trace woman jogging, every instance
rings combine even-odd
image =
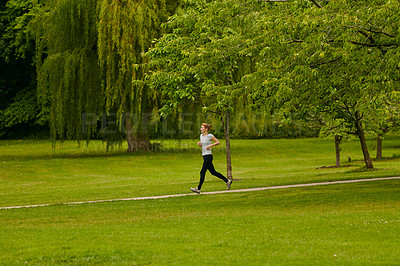
[[[194,188],[190,190],[196,193],[200,193],[205,177],[206,171],[209,170],[211,174],[221,179],[225,182],[227,186],[227,190],[229,190],[231,186],[232,180],[229,180],[224,176],[220,173],[216,171],[214,167],[212,162],[213,158],[211,150],[211,147],[219,145],[221,143],[213,135],[208,133],[208,132],[211,127],[212,126],[203,122],[200,129],[202,134],[200,136],[200,142],[198,142],[198,146],[203,148],[202,149],[203,161],[203,165],[200,174],[200,181],[198,187]],[[214,141],[214,143],[211,142]]]

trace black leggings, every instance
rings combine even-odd
[[[213,160],[213,156],[211,155],[204,155],[203,158],[203,165],[200,174],[200,181],[198,187],[199,191],[200,190],[205,179],[205,175],[207,170],[213,175],[223,180],[225,183],[228,182],[228,179],[220,173],[216,171],[214,167],[212,162]]]

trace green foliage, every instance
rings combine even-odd
[[[153,100],[152,95],[148,93],[143,78],[143,74],[146,70],[146,59],[143,55],[154,39],[161,34],[160,24],[178,3],[169,3],[168,12],[164,1],[71,0],[41,1],[38,7],[38,17],[30,24],[35,33],[37,47],[38,95],[44,109],[50,109],[50,123],[52,139],[90,139],[97,130],[97,119],[88,123],[84,119],[87,114],[116,113],[117,124],[122,125],[121,120],[126,113],[141,115],[142,111],[151,110]]]
[[[33,43],[27,26],[31,19],[35,17],[34,4],[35,0],[6,0],[4,9],[0,9],[0,29],[1,33],[0,42],[0,57],[4,58],[5,62],[9,63],[14,60],[21,58],[31,57],[33,54]]]
[[[86,113],[99,113],[105,103],[100,81],[100,70],[98,66],[97,44],[96,12],[97,0],[82,1],[78,0],[59,0],[55,1],[45,1],[40,9],[38,17],[32,23],[35,32],[37,47],[38,96],[44,108],[50,108],[50,120],[51,136],[53,140],[57,138],[66,139],[88,139],[96,129],[96,123],[89,124],[84,132],[82,128],[83,123],[82,116]]]
[[[20,91],[14,99],[14,102],[9,105],[6,109],[0,111],[0,129],[3,129],[0,132],[0,136],[5,134],[9,129],[16,125],[21,124],[27,124],[34,125],[41,119],[37,116],[40,112],[40,107],[37,102],[35,91],[27,89],[29,90]]]
[[[179,118],[185,111],[196,112],[201,109],[219,114],[232,113],[232,119],[242,113],[263,113],[278,114],[287,122],[312,119],[322,124],[324,136],[353,133],[358,131],[356,120],[360,122],[367,135],[380,134],[388,127],[395,129],[398,103],[394,96],[399,90],[399,1],[295,1],[279,2],[235,0],[201,1],[186,1],[70,0],[9,0],[1,3],[0,29],[2,34],[0,38],[1,56],[6,62],[14,63],[21,59],[21,65],[27,65],[33,46],[28,33],[32,29],[35,34],[37,48],[38,94],[44,114],[49,113],[52,139],[89,139],[97,129],[94,122],[82,133],[82,114],[116,113],[117,124],[122,125],[125,113],[135,114],[139,118],[153,110],[156,120],[160,115],[174,117],[179,128]],[[17,106],[24,106],[28,97],[15,97],[20,90],[26,91],[26,84],[12,92],[19,77],[16,73],[9,79],[8,65],[1,64],[0,93],[6,96],[1,104],[3,110],[15,99],[22,100],[3,112],[9,114]],[[23,119],[5,118],[3,125]],[[240,136],[247,136],[243,126],[238,132]],[[240,119],[230,124],[241,124]]]
[[[1,118],[0,127],[0,136],[7,138],[11,136],[23,137],[39,123],[46,121],[46,117],[40,116],[41,122],[37,121],[40,111],[37,104],[35,91],[36,81],[35,68],[33,64],[33,58],[35,51],[35,45],[29,29],[28,24],[36,15],[33,0],[7,0],[0,3],[0,114]]]
[[[368,129],[367,123],[372,121],[371,118],[378,116],[379,98],[399,88],[399,73],[398,63],[400,52],[398,39],[399,33],[396,25],[399,11],[399,3],[395,1],[351,1],[329,1],[321,9],[313,5],[301,8],[292,2],[277,6],[274,13],[279,15],[266,16],[263,24],[274,32],[264,36],[263,42],[269,45],[261,52],[263,57],[259,65],[259,71],[251,81],[256,81],[266,88],[266,93],[272,101],[271,108],[277,108],[287,113],[296,112],[306,115],[311,114],[323,124],[325,134],[357,134],[362,144],[367,167],[373,167],[368,163],[369,157],[365,144],[364,130]]]
[[[144,74],[147,70],[147,59],[143,55],[151,45],[153,40],[161,35],[161,24],[168,17],[165,1],[148,0],[144,1],[112,0],[101,0],[98,6],[99,13],[98,26],[98,36],[99,58],[100,66],[104,74],[104,85],[107,102],[106,103],[107,110],[117,110],[117,118],[120,124],[120,120],[125,113],[135,114],[140,118],[142,113],[151,110],[154,102],[154,99],[144,81]]]
[[[251,106],[300,119],[314,118],[324,126],[323,134],[329,135],[356,134],[360,139],[367,167],[372,167],[365,141],[365,130],[375,128],[367,125],[379,117],[381,97],[399,89],[399,21],[399,1],[330,1],[320,4],[316,1],[286,2],[220,1],[187,1],[183,12],[174,16],[167,23],[170,33],[163,36],[149,53],[156,69],[150,79],[154,88],[160,90],[165,101],[162,112],[169,113],[187,100],[200,102],[205,109],[221,114],[229,113],[233,110],[247,110],[242,106]]]
[[[368,122],[369,129],[376,135],[382,138],[389,132],[395,132],[399,131],[400,127],[400,91],[396,90],[380,96],[377,100],[377,106],[374,111],[374,115],[368,117],[369,121]]]
[[[9,127],[16,124],[30,122],[34,119],[37,113],[37,109],[38,107],[36,99],[36,95],[31,91],[21,91],[16,97],[15,102],[10,105],[6,110],[1,110],[0,114],[2,117],[1,122],[2,120],[2,127]]]
[[[222,114],[229,112],[246,102],[249,94],[246,87],[240,83],[243,76],[253,71],[256,59],[257,44],[252,44],[251,36],[260,29],[257,23],[259,19],[259,13],[254,11],[254,4],[243,1],[223,1],[209,2],[187,1],[185,9],[176,15],[170,18],[166,26],[170,32],[159,39],[154,48],[150,50],[148,54],[152,59],[152,64],[155,69],[150,78],[152,86],[159,91],[165,103],[161,109],[162,114],[169,113],[188,100],[202,105],[206,111],[209,110]]]

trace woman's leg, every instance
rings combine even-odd
[[[206,171],[209,169],[210,165],[212,165],[212,156],[206,155],[208,156],[203,156],[203,164],[202,168],[200,172],[200,179],[198,187],[198,188],[200,191],[203,183],[204,183]]]
[[[212,163],[213,158],[211,156],[211,161],[210,161],[208,169],[212,175],[213,175],[221,179],[226,183],[229,181],[225,176],[215,170],[214,165]]]

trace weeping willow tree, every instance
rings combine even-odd
[[[162,34],[161,23],[167,19],[168,15],[167,4],[162,0],[99,0],[99,8],[98,33],[99,60],[104,80],[104,88],[107,99],[106,103],[107,111],[116,113],[117,123],[126,134],[128,145],[128,151],[142,150],[151,148],[146,128],[147,114],[152,111],[156,98],[154,93],[151,93],[145,81],[145,74],[147,70],[147,60],[144,54],[151,45],[153,40]]]
[[[100,69],[98,65],[97,46],[96,12],[97,0],[45,0],[37,3],[38,15],[31,25],[35,34],[37,46],[36,60],[38,79],[38,96],[45,109],[49,109],[51,137],[53,141],[57,139],[73,139],[78,140],[89,139],[97,127],[96,119],[86,115],[100,113],[105,103],[100,78]]]
[[[128,143],[128,151],[151,148],[144,122],[153,109],[155,98],[154,94],[150,93],[144,81],[144,74],[147,70],[146,59],[143,55],[155,38],[161,35],[161,24],[177,7],[180,1],[164,0],[37,0],[38,16],[31,24],[36,35],[37,51],[38,95],[43,106],[49,110],[51,134],[52,139],[89,139],[94,133],[98,133],[98,114],[115,116],[117,127],[111,134],[126,134]]]

